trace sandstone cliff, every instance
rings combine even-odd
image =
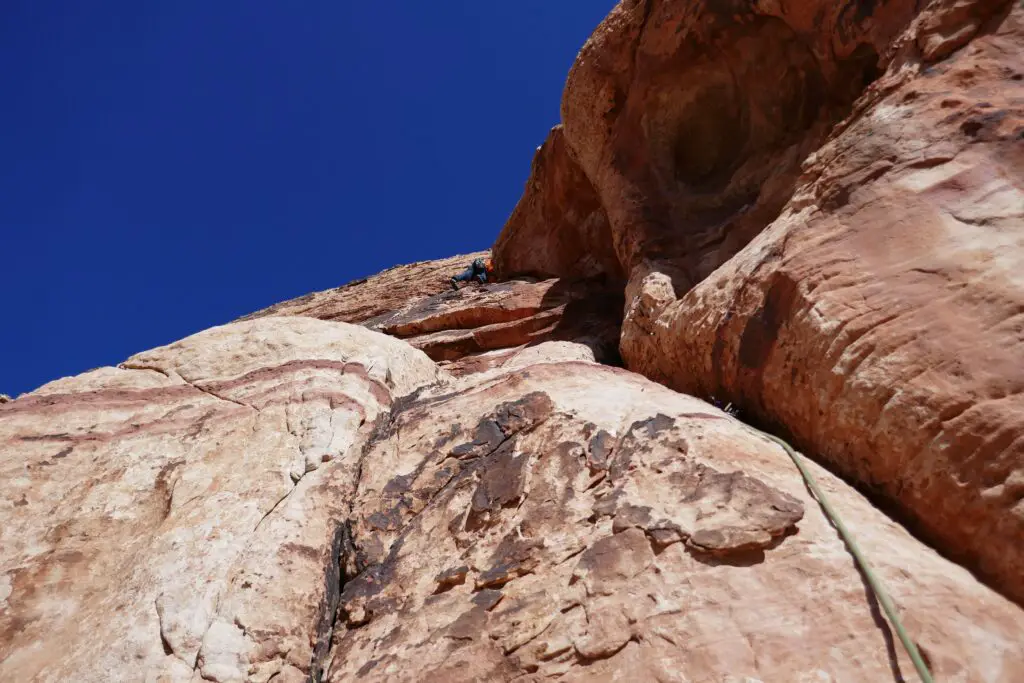
[[[53,383],[0,408],[5,498],[0,536],[3,608],[0,618],[0,679],[54,681],[510,680],[518,677],[605,680],[726,680],[729,675],[771,680],[882,680],[909,669],[840,540],[781,449],[724,412],[625,371],[585,360],[591,349],[571,341],[545,342],[518,352],[495,367],[454,379],[408,344],[358,326],[299,317],[267,317],[213,329],[110,367]],[[1023,611],[923,545],[832,474],[814,470],[871,553],[921,647],[941,679],[1014,680],[1024,672]]]
[[[998,0],[852,3],[783,0],[778,2],[622,2],[583,48],[565,88],[562,123],[538,156],[534,178],[496,245],[496,260],[511,272],[540,270],[549,275],[578,276],[581,268],[549,254],[531,266],[528,244],[557,249],[570,238],[547,235],[551,223],[529,207],[556,201],[579,219],[554,225],[616,263],[604,272],[628,281],[620,351],[627,367],[681,391],[732,402],[749,418],[784,434],[866,490],[931,542],[1020,602],[1024,598],[1024,421],[1021,311],[1024,307],[1024,5]],[[586,188],[566,196],[565,183],[547,181],[554,166]]]
[[[791,436],[867,554],[938,681],[1024,681],[1024,405],[1020,405],[1024,172],[1024,5],[984,0],[875,2],[646,0],[620,3],[584,46],[566,84],[561,123],[536,155],[526,190],[492,250],[503,281],[451,291],[446,279],[478,254],[402,266],[337,289],[314,293],[0,404],[0,681],[541,681],[913,681],[913,670],[849,553],[786,453],[745,421]],[[739,405],[738,417],[701,399]]]

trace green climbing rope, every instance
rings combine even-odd
[[[900,620],[893,604],[884,587],[869,565],[859,548],[854,538],[826,497],[796,451],[788,443],[773,435],[757,430],[759,434],[764,435],[781,446],[794,462],[815,497],[839,533],[858,564],[911,659],[923,683],[933,683],[933,679],[916,645],[907,633]]]

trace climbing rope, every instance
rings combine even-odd
[[[750,428],[772,440],[784,449],[796,465],[812,493],[837,530],[861,569],[877,599],[894,628],[911,659],[923,683],[933,683],[933,678],[916,645],[906,631],[887,592],[861,552],[854,538],[826,497],[796,451],[788,443],[773,435],[751,427]]]

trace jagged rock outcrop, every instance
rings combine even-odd
[[[523,196],[515,208],[493,249],[498,272],[534,275],[545,277],[591,278],[603,275],[616,282],[624,279],[612,242],[612,235],[606,214],[595,191],[583,171],[567,151],[563,126],[556,126],[535,154],[529,178]]]
[[[944,552],[971,567],[1018,601],[1024,600],[1024,407],[1018,399],[1024,382],[1019,318],[1024,302],[1019,272],[1024,253],[1024,137],[1024,6],[1005,0],[849,2],[720,2],[651,0],[620,3],[584,46],[569,77],[563,100],[563,159],[546,163],[579,167],[590,183],[579,200],[590,206],[596,194],[609,224],[610,242],[628,282],[620,351],[626,366],[673,388],[734,403],[750,418],[780,430],[873,494]],[[511,220],[496,244],[495,259],[524,252],[529,240],[557,246],[570,238],[541,238],[545,225]],[[548,196],[573,207],[562,186],[529,186],[520,206]],[[550,228],[579,233],[572,225],[551,223]],[[537,263],[560,263],[548,254]]]
[[[621,293],[595,282],[551,279],[539,282],[516,280],[447,292],[413,302],[396,311],[365,322],[368,327],[404,339],[456,375],[501,365],[528,347],[544,342],[565,341],[581,344],[589,350],[589,359],[614,364],[618,363],[618,346],[623,300]]]
[[[623,301],[622,288],[605,277],[541,280],[525,277],[482,285],[474,283],[453,291],[447,281],[480,254],[398,267],[363,281],[278,304],[242,319],[297,315],[359,323],[367,327],[402,339],[424,352],[452,374],[460,375],[522,362],[516,359],[525,351],[545,342],[570,342],[576,345],[571,357],[621,365],[618,351]],[[402,291],[415,293],[399,299],[392,293],[397,279],[403,280]]]
[[[877,615],[847,552],[782,449],[715,408],[621,370],[581,362],[534,365],[515,372],[426,389],[393,413],[390,427],[369,450],[354,505],[355,564],[360,573],[345,585],[326,681],[333,681],[660,680],[891,680],[911,669]],[[816,466],[814,470],[869,549],[939,680],[1012,680],[1024,672],[1023,611],[922,545],[838,479]]]
[[[271,316],[305,316],[332,321],[358,323],[393,311],[409,303],[450,289],[449,279],[460,272],[475,259],[489,257],[491,252],[484,251],[435,260],[395,266],[365,279],[357,280],[336,288],[312,293],[276,304],[245,316],[240,320],[248,320]]]

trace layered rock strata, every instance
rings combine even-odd
[[[338,322],[358,323],[394,311],[409,303],[450,289],[449,279],[463,270],[476,259],[490,257],[490,252],[482,251],[439,259],[395,266],[370,277],[353,281],[336,288],[310,293],[297,298],[278,303],[243,317],[241,321],[272,316],[303,316]]]
[[[0,681],[230,681],[305,680],[319,639],[329,637],[337,594],[329,579],[341,543],[363,442],[396,397],[439,379],[436,365],[408,345],[358,327],[303,318],[271,318],[213,329],[134,357],[117,368],[105,368],[53,382],[0,408],[0,479],[5,483],[0,510]]]
[[[278,304],[242,319],[298,315],[356,323],[407,341],[457,376],[521,362],[515,359],[522,353],[535,358],[534,347],[544,342],[574,342],[574,357],[617,365],[621,364],[618,351],[623,302],[621,288],[604,276],[571,279],[519,277],[481,285],[472,282],[453,292],[447,280],[480,254],[398,267],[363,281]],[[404,292],[416,292],[400,300],[391,298],[396,279],[402,279]]]

